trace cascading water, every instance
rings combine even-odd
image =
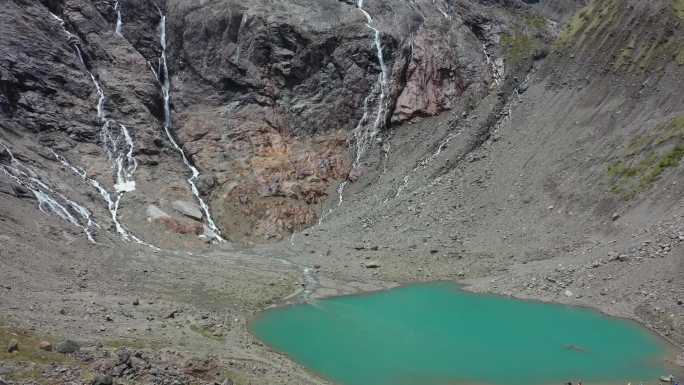
[[[112,216],[112,220],[118,233],[125,239],[131,239],[137,243],[150,247],[154,250],[159,251],[160,249],[155,246],[143,241],[134,235],[130,233],[122,226],[118,220],[118,208],[120,201],[120,194],[115,201],[111,198],[111,194],[96,180],[87,176],[87,174],[85,170],[76,166],[69,162],[66,158],[52,150],[51,150],[54,157],[75,175],[81,178],[83,182],[93,187],[98,192],[105,202]]]
[[[495,87],[499,87],[502,83],[504,78],[505,70],[505,66],[503,58],[492,59],[490,54],[485,43],[483,43],[483,53],[485,57],[486,62],[489,67],[492,75]]]
[[[0,142],[0,146],[9,156],[9,164],[0,164],[0,169],[11,179],[31,192],[37,200],[39,209],[42,212],[48,214],[52,213],[68,223],[80,228],[92,243],[96,243],[93,235],[93,231],[100,226],[93,219],[89,210],[74,201],[67,198],[62,194],[57,192],[46,183],[42,181],[36,172],[16,159],[9,147]],[[80,220],[75,217],[80,217]]]
[[[210,238],[214,238],[220,241],[224,241],[221,236],[221,232],[215,224],[210,213],[209,207],[201,197],[196,183],[200,176],[200,172],[192,163],[186,155],[184,151],[177,143],[172,134],[172,123],[170,99],[170,81],[166,53],[167,46],[166,41],[166,16],[159,10],[161,20],[159,28],[160,32],[161,55],[159,63],[159,70],[155,73],[155,77],[159,80],[164,101],[164,121],[163,128],[166,135],[171,144],[179,153],[184,163],[191,173],[191,175],[187,180],[191,188],[193,194],[199,203],[203,212],[209,232],[206,236]]]
[[[363,8],[364,4],[364,0],[357,0],[356,7],[366,18],[366,25],[373,33],[377,59],[381,70],[376,83],[374,87],[364,99],[363,104],[363,114],[357,125],[353,131],[354,145],[354,160],[352,164],[352,170],[356,169],[360,164],[362,157],[377,135],[382,129],[384,125],[384,118],[386,114],[387,105],[386,94],[387,96],[388,70],[384,58],[380,32],[374,25],[374,21],[370,14]],[[373,97],[377,97],[377,110],[373,125],[369,124],[369,103]],[[336,190],[338,194],[338,208],[342,205],[344,192],[349,181],[345,181],[338,185]],[[327,210],[319,219],[319,224],[322,224],[325,218],[333,212],[333,208]]]
[[[386,97],[388,77],[388,70],[384,60],[384,58],[380,32],[374,25],[374,21],[368,12],[363,8],[364,0],[357,0],[357,7],[365,17],[367,22],[366,25],[369,29],[373,31],[374,37],[374,43],[376,50],[376,54],[381,71],[376,86],[378,88],[379,92],[376,117],[373,125],[371,129],[366,129],[365,135],[369,137],[368,142],[372,142],[372,140],[378,133],[382,129],[384,124],[383,120],[385,115],[386,103]],[[356,159],[360,158],[358,153]],[[364,152],[365,148],[361,150]]]
[[[433,153],[422,160],[412,169],[411,173],[415,173],[417,171],[421,168],[425,168],[434,160],[440,156],[443,151],[454,138],[460,134],[460,131],[459,131],[448,134],[446,137],[438,146],[434,153]],[[398,198],[401,194],[408,186],[410,178],[410,174],[404,176],[402,185],[399,186],[393,198]],[[391,199],[385,199],[382,203],[386,203]]]
[[[126,193],[134,191],[136,187],[134,175],[138,165],[134,155],[134,142],[127,127],[111,119],[106,116],[106,95],[101,84],[87,65],[83,54],[79,46],[78,38],[67,30],[64,20],[54,14],[51,14],[59,23],[75,51],[80,62],[92,81],[98,95],[97,110],[97,117],[101,125],[100,136],[102,144],[113,171],[115,198],[98,182],[86,176],[85,172],[73,166],[64,158],[53,152],[57,159],[88,183],[96,189],[105,202],[116,230],[124,240],[133,240],[138,243],[153,247],[128,232],[118,219],[118,212],[122,198]],[[118,16],[116,30],[119,36],[122,28],[121,11],[121,6],[118,0],[114,5]]]
[[[120,0],[116,0],[115,4],[114,5],[114,10],[116,11],[117,17],[115,31],[119,36],[123,36],[122,34],[123,22],[122,17]]]
[[[514,104],[520,100],[520,89],[526,87],[532,74],[530,72],[518,86],[513,89],[510,100],[502,107],[500,117],[495,126],[493,133],[496,133],[505,123],[510,121],[513,111]],[[411,172],[416,172],[418,169],[427,167],[433,160],[440,156],[440,155],[450,142],[460,134],[460,130],[451,133],[442,141],[435,152],[421,161]],[[410,176],[406,175],[403,180],[403,184],[398,187],[394,198],[398,198],[404,189],[405,190],[408,186]],[[389,197],[382,202],[384,203],[388,203],[390,199]]]

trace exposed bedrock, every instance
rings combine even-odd
[[[165,15],[172,135],[201,174],[195,184],[226,237],[235,240],[260,240],[278,238],[318,222],[325,205],[341,181],[354,180],[379,164],[372,159],[385,148],[393,127],[451,110],[470,110],[488,94],[500,92],[503,100],[555,35],[551,23],[530,23],[531,13],[560,19],[572,3],[536,9],[522,2],[431,1],[366,1],[361,8],[353,1],[208,1],[204,2],[121,0],[118,15],[113,1],[53,0],[38,2],[14,0],[3,11],[2,77],[2,109],[7,140],[19,149],[35,142],[41,144],[25,150],[46,153],[54,150],[111,190],[117,181],[103,147],[102,124],[96,108],[102,100],[105,118],[126,126],[132,135],[137,162],[137,189],[123,197],[119,214],[133,231],[163,242],[176,242],[168,229],[196,227],[207,221],[176,217],[179,222],[196,221],[195,225],[165,226],[145,214],[151,204],[172,214],[171,201],[192,199],[189,172],[161,128],[164,120],[161,19]],[[505,36],[532,36],[538,55],[523,52],[507,53]],[[36,159],[46,169],[62,167],[57,161]],[[90,202],[92,211],[103,212],[102,202]],[[160,224],[155,230],[146,228],[149,222]],[[102,86],[103,100],[93,81]]]

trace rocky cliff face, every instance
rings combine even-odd
[[[245,321],[272,303],[386,288],[400,282],[456,280],[475,290],[598,308],[606,313],[638,320],[682,347],[684,343],[684,200],[684,93],[684,5],[681,0],[315,0],[155,0],[4,0],[0,14],[0,314],[43,334],[81,336],[91,345],[64,366],[21,364],[10,355],[10,367],[0,358],[0,374],[11,372],[17,383],[32,383],[19,376],[47,376],[56,383],[90,382],[84,369],[145,382],[223,383],[223,376],[237,384],[320,384],[326,382],[253,340]],[[132,338],[147,345],[144,368],[120,361],[110,353]],[[196,365],[177,350],[217,357]],[[0,342],[22,333],[8,332],[0,316]],[[155,348],[168,340],[171,351]],[[684,365],[682,354],[672,365]]]
[[[6,144],[52,177],[56,189],[74,189],[80,182],[83,191],[74,192],[76,200],[102,222],[149,240],[177,242],[173,234],[205,234],[207,219],[191,218],[172,208],[175,201],[196,205],[201,196],[229,240],[259,240],[279,238],[320,221],[324,204],[344,180],[354,180],[374,166],[366,161],[367,155],[387,151],[387,141],[394,126],[450,110],[472,108],[489,93],[501,89],[514,72],[529,69],[529,52],[517,52],[511,63],[507,63],[501,37],[519,33],[534,34],[541,45],[553,33],[546,24],[531,23],[526,4],[433,1],[349,2],[330,0],[315,2],[210,1],[197,4],[185,2],[55,0],[39,2],[12,1],[3,13],[2,110]],[[180,154],[164,133],[164,71],[161,66],[163,26],[169,77],[171,133],[191,164],[199,170],[196,195],[185,180],[191,175]],[[120,155],[135,188],[120,192]],[[107,194],[93,187],[93,181],[101,185]],[[85,179],[70,167],[85,171]]]

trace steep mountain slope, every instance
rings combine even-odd
[[[684,208],[681,160],[684,156],[684,17],[678,0],[520,1],[516,0],[284,1],[11,0],[0,9],[0,305],[0,343],[11,331],[52,338],[77,335],[85,344],[84,353],[59,364],[71,371],[48,370],[43,377],[24,362],[0,358],[0,373],[18,381],[84,381],[96,373],[111,374],[131,383],[211,383],[228,378],[236,383],[300,384],[324,382],[259,344],[247,331],[246,321],[268,304],[381,288],[412,281],[455,279],[475,290],[596,307],[607,313],[637,319],[668,338],[680,352],[684,339]],[[107,356],[122,345],[139,352],[140,367]]]

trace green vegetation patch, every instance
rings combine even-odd
[[[0,361],[29,362],[40,364],[63,363],[74,362],[69,356],[54,352],[43,351],[39,348],[39,344],[42,340],[25,331],[6,327],[0,325]],[[11,340],[17,340],[19,348],[17,352],[11,353],[7,353],[7,348]],[[54,340],[47,338],[44,340],[54,344]]]
[[[506,60],[507,62],[515,65],[533,57],[536,51],[542,47],[541,41],[521,31],[517,31],[512,34],[502,34],[501,41],[506,53]]]
[[[666,123],[662,124],[645,134],[636,137],[626,146],[623,157],[609,166],[607,170],[607,174],[611,181],[611,191],[628,200],[649,189],[667,169],[678,167],[684,157],[684,115],[673,118]]]
[[[684,20],[684,0],[673,0],[673,5],[674,11],[677,16],[683,20]]]
[[[526,15],[525,20],[526,25],[532,28],[541,29],[543,29],[547,27],[547,21],[545,17],[541,15],[537,14],[528,14],[530,15]]]
[[[53,338],[39,338],[28,331],[12,328],[0,324],[0,362],[10,362],[15,364],[16,370],[5,376],[6,379],[20,383],[27,383],[32,382],[40,384],[47,384],[51,382],[42,375],[43,371],[53,364],[77,367],[81,368],[81,377],[85,384],[92,380],[93,374],[85,366],[74,359],[71,356],[51,351],[40,350],[39,345],[41,341],[49,341],[54,347],[55,341]],[[18,343],[18,350],[12,353],[7,352],[8,345],[14,340]]]
[[[662,69],[665,64],[673,62],[680,66],[684,65],[684,40],[679,33],[667,33],[656,28],[637,27],[625,30],[624,26],[632,23],[632,12],[622,0],[594,0],[574,15],[566,25],[553,45],[554,52],[561,54],[593,55],[597,52],[603,53],[595,57],[614,71],[624,74],[632,74],[639,75],[646,71]],[[673,12],[684,20],[684,0],[673,0]],[[649,36],[645,36],[645,30],[649,31]]]
[[[224,378],[230,379],[233,383],[235,385],[245,385],[250,384],[252,383],[249,378],[248,378],[243,374],[237,371],[230,370],[224,369],[222,372]]]
[[[679,50],[677,55],[675,59],[676,63],[680,66],[684,66],[684,46],[681,46]]]
[[[561,50],[575,44],[580,43],[588,38],[602,38],[602,35],[597,34],[598,30],[608,28],[612,25],[616,24],[616,18],[619,14],[620,6],[620,0],[614,0],[600,1],[594,0],[574,15],[564,27],[554,45],[557,50]]]
[[[225,342],[225,337],[222,332],[217,332],[217,330],[193,323],[190,326],[190,330],[208,339],[213,340],[220,342]]]

